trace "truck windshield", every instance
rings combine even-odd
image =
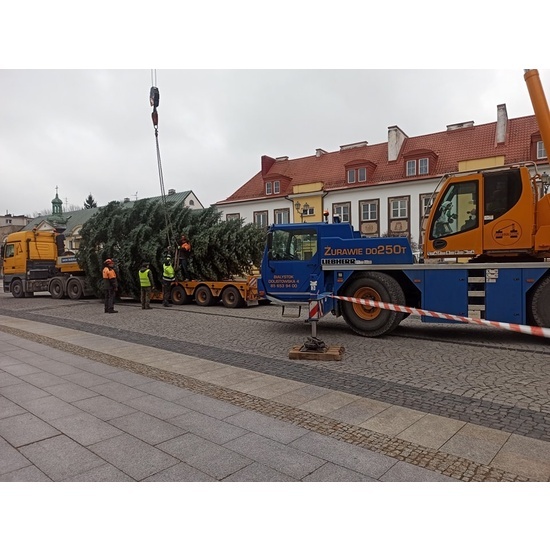
[[[435,217],[430,236],[432,239],[437,238],[446,237],[478,226],[477,210],[478,204],[478,186],[477,181],[469,181],[465,182],[458,182],[448,187],[438,207]]]
[[[271,248],[268,253],[271,260],[296,260],[305,261],[311,259],[317,252],[317,231],[313,228],[300,227],[291,229],[278,229],[273,232],[271,243]]]

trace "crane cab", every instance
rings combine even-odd
[[[428,215],[424,245],[424,257],[433,259],[452,258],[467,258],[485,261],[491,258],[522,260],[550,257],[550,205],[548,195],[539,199],[541,192],[536,176],[532,178],[527,166],[510,167],[449,176],[444,182]]]

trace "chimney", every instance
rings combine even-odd
[[[508,117],[507,113],[506,104],[497,105],[497,119],[495,141],[495,145],[505,144],[506,140],[507,127]]]
[[[474,121],[466,121],[468,122],[454,123],[456,124],[447,125],[447,131],[453,131],[459,129],[466,128],[470,128],[474,126]]]
[[[276,160],[264,154],[261,158],[261,172],[262,176],[265,176],[269,171],[273,165],[276,161]]]
[[[125,197],[123,202],[126,203],[130,202],[130,199],[127,197]]]
[[[389,126],[388,129],[388,160],[389,162],[397,160],[402,146],[405,140],[408,136],[397,126]]]
[[[280,157],[276,157],[276,161],[285,161],[289,160],[289,157],[287,156],[282,156]]]
[[[316,157],[318,158],[327,153],[324,149],[318,148],[316,150]]]
[[[168,195],[175,195],[176,191],[175,189],[169,189],[168,191]]]
[[[362,142],[357,142],[340,146],[340,151],[342,151],[360,147],[365,147],[369,144],[368,143],[367,141],[360,141]]]

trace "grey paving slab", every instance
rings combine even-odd
[[[104,460],[81,445],[64,435],[58,435],[58,436],[22,447],[21,452],[43,472],[54,481],[59,481],[93,469],[105,463]]]
[[[55,386],[48,386],[47,392],[59,398],[70,403],[75,401],[82,400],[87,398],[94,397],[98,395],[96,392],[70,382],[66,382]]]
[[[208,415],[222,420],[228,417],[243,411],[244,409],[240,407],[202,395],[193,394],[192,396],[189,396],[177,401],[177,403],[185,407]]]
[[[41,369],[19,360],[14,358],[13,357],[14,363],[10,365],[4,365],[2,368],[4,371],[15,376],[22,376],[30,374],[40,373]]]
[[[106,464],[74,476],[61,480],[64,482],[132,482],[136,481],[120,470],[109,464]]]
[[[7,352],[3,352],[0,356],[0,369],[4,370],[4,371],[8,372],[7,368],[10,367],[20,365],[26,365],[24,362],[19,359],[4,354]]]
[[[220,480],[230,475],[252,463],[252,461],[241,454],[206,440],[194,434],[189,433],[156,446],[160,449],[213,477]]]
[[[248,457],[254,461],[258,462],[297,479],[301,479],[308,475],[325,464],[324,460],[295,448],[277,442],[257,434],[251,433],[223,445],[225,447]]]
[[[138,412],[110,420],[109,424],[115,426],[121,430],[134,436],[153,446],[173,438],[186,433],[186,430],[179,427],[173,423],[169,423],[165,421],[140,411]]]
[[[186,432],[190,432],[214,443],[223,444],[231,440],[246,434],[248,431],[237,426],[217,419],[196,411],[189,411],[187,414],[169,419],[170,423],[180,427]]]
[[[69,364],[63,362],[59,362],[54,360],[48,360],[47,362],[43,362],[36,365],[42,370],[61,377],[78,374],[82,372],[81,370]]]
[[[0,395],[0,419],[21,414],[25,414],[26,410],[20,406],[14,403],[10,400]]]
[[[142,385],[136,386],[137,389],[147,393],[169,401],[176,401],[183,398],[194,396],[195,394],[188,390],[160,381],[152,381],[148,378],[148,382]]]
[[[93,387],[93,391],[117,401],[126,401],[147,395],[147,394],[142,391],[118,382],[107,382],[109,383],[97,385]]]
[[[147,395],[127,401],[126,404],[136,409],[156,417],[164,420],[170,418],[182,415],[190,411],[189,409],[174,402],[170,401],[151,395]]]
[[[82,445],[88,446],[122,434],[122,431],[108,423],[86,412],[83,412],[77,409],[78,413],[70,416],[49,420],[50,423],[61,432],[73,439]]]
[[[101,442],[89,446],[89,449],[120,470],[138,481],[142,480],[171,466],[178,463],[178,459],[164,452],[159,448],[154,447],[128,434],[126,434]]]
[[[50,373],[46,372],[40,372],[36,373],[22,376],[20,378],[24,381],[40,388],[46,388],[49,386],[58,385],[64,382],[64,379]]]
[[[362,398],[338,409],[326,412],[325,415],[336,420],[347,423],[358,425],[386,409],[390,406],[385,403],[366,398]]]
[[[377,480],[371,477],[361,474],[357,472],[332,463],[327,463],[303,479],[304,482],[376,482]]]
[[[290,444],[291,446],[302,451],[339,465],[346,468],[377,479],[392,467],[397,461],[394,459],[378,453],[316,433],[311,432]]]
[[[399,460],[393,467],[380,477],[380,481],[391,482],[453,482],[460,481],[437,472],[431,471]]]
[[[136,412],[136,409],[103,396],[98,396],[73,402],[76,407],[93,415],[103,420],[108,420]]]
[[[145,482],[216,482],[217,480],[213,477],[187,464],[181,462],[175,465],[149,477],[143,480]]]
[[[65,416],[73,415],[79,413],[80,409],[54,396],[50,395],[49,396],[25,402],[24,407],[30,412],[39,418],[47,421]]]
[[[21,383],[21,379],[9,373],[0,371],[0,387],[2,387]]]
[[[262,464],[254,462],[222,480],[224,482],[297,482],[298,480]]]
[[[23,404],[26,402],[43,397],[47,397],[50,395],[47,391],[43,390],[25,382],[20,383],[0,388],[0,394],[18,404]]]
[[[85,371],[96,375],[105,376],[109,374],[113,374],[122,370],[118,368],[108,365],[94,361],[88,359],[75,356],[71,356],[70,359],[70,364],[75,367],[81,371]]]
[[[242,428],[248,431],[256,433],[282,443],[290,443],[309,432],[305,429],[286,422],[263,415],[254,411],[245,411],[229,417],[225,419],[226,422]]]
[[[7,474],[0,475],[0,482],[51,482],[52,480],[42,472],[34,465],[31,465],[26,467],[6,473]]]
[[[78,373],[67,375],[63,377],[66,381],[74,383],[87,388],[92,388],[95,386],[104,384],[110,382],[109,378],[92,373],[79,371]]]
[[[272,400],[285,404],[296,407],[327,394],[331,390],[315,386],[306,385],[298,389],[274,396]]]
[[[31,465],[30,461],[23,456],[20,452],[11,445],[4,439],[0,437],[0,474],[4,474]]]
[[[128,386],[137,386],[142,385],[150,381],[150,378],[146,377],[146,376],[124,370],[110,374],[104,375],[111,380],[122,383]]]
[[[1,419],[0,420],[0,437],[2,437],[14,446],[18,447],[58,435],[60,432],[47,423],[38,418],[30,413],[26,413]]]

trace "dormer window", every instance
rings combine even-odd
[[[425,157],[427,158],[422,158],[410,160],[407,160],[406,165],[406,176],[409,177],[419,175],[429,175],[429,158]]]
[[[360,168],[347,169],[347,183],[351,184],[359,182],[367,182],[367,167],[358,167]]]
[[[280,192],[280,182],[281,181],[277,180],[272,182],[270,181],[266,182],[266,195],[279,194]]]
[[[545,149],[543,141],[538,141],[536,145],[536,156],[537,160],[547,158],[547,153]]]

